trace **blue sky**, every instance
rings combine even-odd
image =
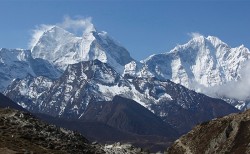
[[[145,58],[152,54],[166,52],[172,49],[178,44],[186,43],[191,38],[187,33],[197,32],[206,36],[211,35],[216,36],[233,47],[243,44],[250,49],[250,1],[244,0],[188,0],[179,0],[175,1],[161,0],[92,0],[81,0],[0,0],[0,48],[28,48],[28,44],[31,38],[32,32],[38,25],[45,24],[54,24],[63,22],[64,16],[70,16],[71,18],[80,17],[84,18],[91,17],[94,24],[97,29],[107,31],[110,36],[119,42],[130,51],[131,54],[135,59],[140,60]]]

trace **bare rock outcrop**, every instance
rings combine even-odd
[[[174,143],[168,150],[168,154],[212,154],[210,153],[217,154],[215,153],[222,154],[226,153],[235,154],[239,154],[250,153],[250,109],[242,113],[233,114],[207,122],[202,123],[194,128],[188,133],[184,135],[174,142]]]

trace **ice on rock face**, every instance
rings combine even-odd
[[[136,71],[138,70],[136,70],[138,67],[135,61],[133,61],[125,65],[124,74],[129,74],[133,76],[136,75]]]
[[[52,28],[44,32],[37,43],[33,45],[32,50],[32,55],[36,58],[41,58],[46,59],[57,66],[62,70],[65,70],[69,64],[74,64],[83,61],[93,60],[97,59],[105,63],[108,63],[116,68],[116,71],[122,73],[125,64],[126,64],[133,60],[130,55],[128,51],[110,38],[108,36],[106,32],[99,32],[92,26],[84,31],[82,37],[78,37],[71,33],[57,26],[53,26]]]

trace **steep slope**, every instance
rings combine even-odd
[[[115,96],[112,101],[92,102],[90,103],[81,119],[68,119],[52,117],[47,115],[41,114],[35,114],[40,118],[52,124],[72,130],[77,130],[82,134],[88,139],[92,141],[96,141],[103,144],[113,144],[119,142],[123,144],[128,143],[151,151],[152,152],[163,151],[179,136],[176,131],[170,125],[165,123],[158,117],[148,110],[137,103],[131,100],[123,98],[119,96]]]
[[[160,100],[156,103],[152,103],[150,106],[150,110],[154,112],[154,113],[162,118],[162,119],[170,124],[182,134],[190,130],[194,126],[198,123],[211,119],[229,114],[235,112],[239,112],[234,107],[219,99],[215,99],[188,89],[183,86],[174,83],[170,81],[161,81],[155,78],[147,78],[149,79],[141,78],[134,78],[133,82],[138,91],[140,91],[143,93],[147,93],[154,98]],[[166,99],[166,95],[172,99]]]
[[[145,76],[156,77],[160,79],[169,79],[175,83],[179,83],[187,87],[214,97],[221,98],[223,97],[228,98],[235,98],[228,93],[224,93],[222,88],[219,87],[222,85],[228,84],[235,81],[240,82],[244,74],[243,70],[250,58],[250,51],[245,47],[243,45],[235,48],[232,48],[228,45],[217,38],[212,36],[204,37],[205,36],[200,36],[194,38],[187,43],[183,45],[179,45],[169,52],[161,54],[153,55],[148,58],[144,60],[140,63],[132,62],[126,65],[125,68],[124,74],[127,74],[145,77]],[[240,107],[238,103],[238,108],[241,108],[247,104],[243,105]]]
[[[114,41],[109,37],[108,37],[106,32],[100,32],[96,31],[94,27],[84,32],[83,37],[77,37],[71,33],[57,26],[52,26],[45,31],[41,36],[36,44],[33,45],[32,49],[32,53],[33,57],[46,59],[50,62],[54,64],[63,70],[70,64],[74,64],[79,62],[97,59],[105,63],[108,63],[114,67],[117,71],[122,72],[125,64],[126,64],[133,60],[130,56],[129,52],[124,48]]]
[[[170,154],[191,153],[189,154],[212,153],[250,153],[250,149],[249,145],[250,141],[250,110],[238,114],[234,114],[217,119],[207,122],[201,124],[197,126],[191,131],[187,134],[181,137],[180,139],[176,140],[174,144],[168,149],[168,153]]]
[[[7,91],[13,91],[9,93],[8,92],[7,96],[12,99],[16,102],[21,106],[32,112],[35,112],[41,110],[40,105],[39,103],[43,101],[43,99],[45,99],[42,94],[48,92],[53,82],[53,80],[42,76],[36,77],[34,78],[33,76],[29,75],[22,79],[15,79],[12,83],[7,89]],[[20,86],[15,86],[17,84]],[[15,92],[19,91],[18,92],[18,93]],[[5,93],[6,95],[6,90]]]
[[[114,69],[107,64],[103,63],[98,60],[82,62],[76,64],[70,65],[61,77],[54,81],[44,78],[27,78],[23,80],[16,80],[5,92],[6,95],[25,108],[32,112],[42,113],[72,119],[78,119],[83,116],[90,102],[106,101],[110,101],[117,95],[134,100],[154,113],[162,118],[166,122],[170,124],[181,133],[184,133],[192,128],[197,123],[217,117],[229,114],[233,112],[239,112],[235,108],[223,101],[218,99],[213,99],[202,94],[197,93],[182,86],[174,83],[168,80],[159,80],[155,78],[140,78],[128,76],[123,77],[117,73]]]
[[[100,102],[93,102],[89,104],[84,115],[80,118],[90,121],[95,121],[104,123],[111,126],[119,129],[125,131],[141,135],[151,135],[171,137],[176,137],[178,134],[171,126],[166,123],[164,123],[161,119],[151,112],[136,102],[132,100],[123,98],[119,96],[115,96],[112,101]]]
[[[22,79],[26,77],[27,75],[36,76],[44,76],[53,79],[58,78],[61,73],[56,69],[50,63],[45,60],[39,58],[35,59],[32,58],[30,50],[16,49],[10,49],[12,50],[2,48],[1,50],[0,48],[0,91],[2,91],[11,83],[13,79],[18,79],[16,78]]]
[[[0,129],[1,136],[0,151],[5,154],[18,152],[52,153],[59,153],[78,152],[76,151],[87,153],[112,153],[116,151],[123,154],[134,153],[146,153],[140,148],[136,148],[130,145],[107,145],[107,143],[123,142],[125,143],[129,142],[134,144],[136,143],[142,146],[146,143],[151,145],[152,149],[156,143],[157,147],[157,150],[166,148],[173,140],[162,138],[164,137],[151,137],[149,144],[146,136],[123,132],[102,123],[96,122],[90,122],[71,120],[70,121],[41,114],[35,114],[35,116],[42,120],[62,128],[56,128],[55,126],[45,124],[34,117],[26,110],[2,94],[0,93]],[[106,144],[106,146],[101,146],[96,143],[92,145],[85,139],[78,134],[74,132],[64,129],[63,128],[67,128],[71,130],[76,130],[93,141],[97,141]],[[69,142],[75,140],[73,144],[65,143],[69,135],[71,139],[66,142]],[[73,151],[71,147],[76,145],[81,144],[78,148]],[[159,149],[159,144],[163,139],[165,142]],[[44,129],[40,133],[39,129]],[[106,150],[104,152],[100,149]],[[52,140],[58,140],[55,142]],[[140,139],[140,142],[136,141]],[[148,150],[150,148],[146,146]]]
[[[0,133],[1,133],[0,140],[0,148],[1,152],[8,153],[61,153],[105,153],[101,149],[92,145],[82,136],[78,133],[60,128],[58,128],[53,125],[49,125],[42,122],[32,116],[28,113],[15,110],[11,109],[6,109],[0,108],[0,128],[1,126]]]
[[[15,109],[21,111],[28,111],[26,110],[20,106],[18,105],[7,97],[5,96],[1,93],[0,94],[0,108],[10,108]]]

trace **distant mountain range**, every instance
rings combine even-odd
[[[27,110],[54,124],[72,129],[76,129],[82,133],[88,132],[85,136],[104,143],[118,141],[130,142],[147,147],[150,139],[154,142],[153,150],[167,148],[160,141],[171,143],[174,139],[192,129],[196,124],[232,113],[238,112],[247,108],[249,98],[247,93],[249,88],[234,94],[222,90],[235,84],[242,86],[231,90],[233,91],[248,85],[245,82],[250,54],[249,50],[243,46],[232,48],[217,38],[212,36],[205,37],[201,36],[192,39],[186,44],[178,46],[169,52],[152,56],[140,62],[133,59],[127,50],[108,36],[106,32],[99,32],[93,28],[84,32],[83,36],[79,37],[57,26],[50,26],[32,46],[32,50],[13,49],[0,49],[0,90],[8,97]],[[99,131],[107,132],[111,131],[118,135],[109,134],[105,135]],[[218,98],[223,98],[226,102]]]
[[[169,52],[150,56],[146,59],[140,62],[136,61],[132,58],[127,50],[118,43],[109,37],[106,32],[100,32],[93,28],[85,31],[82,37],[78,37],[71,33],[57,26],[50,26],[32,46],[32,51],[15,49],[16,50],[0,49],[1,64],[0,65],[1,69],[0,80],[1,80],[0,89],[2,91],[9,85],[12,80],[17,78],[21,79],[25,77],[29,74],[33,76],[44,76],[53,79],[59,77],[66,69],[69,64],[75,64],[82,61],[87,61],[97,59],[104,63],[107,63],[115,69],[115,71],[122,75],[130,74],[130,76],[143,77],[155,77],[159,79],[167,79],[191,89],[216,98],[221,98],[241,110],[248,108],[249,98],[250,91],[248,87],[250,83],[248,77],[250,64],[249,59],[250,55],[250,51],[242,45],[238,47],[232,48],[218,38],[213,36],[203,37],[205,36],[199,36],[192,39],[186,44],[177,46]]]
[[[34,78],[29,76],[21,80],[15,80],[5,92],[6,96],[11,98],[20,105],[32,112],[48,114],[49,115],[72,119],[80,119],[84,117],[88,107],[92,103],[102,101],[110,101],[117,95],[134,100],[160,117],[175,128],[179,130],[180,133],[184,133],[190,129],[196,124],[216,117],[225,115],[237,111],[234,107],[221,100],[208,97],[202,94],[199,94],[180,85],[174,83],[168,80],[159,80],[156,78],[142,78],[127,76],[124,77],[120,75],[109,65],[98,60],[82,62],[76,64],[70,65],[68,67],[60,78],[53,80],[43,77]]]

